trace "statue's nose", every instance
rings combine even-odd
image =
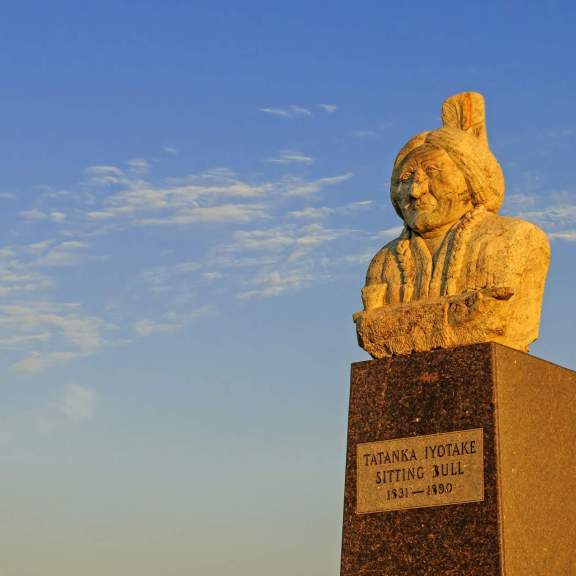
[[[428,189],[428,183],[426,177],[416,174],[411,183],[410,192],[410,196],[415,199],[419,198],[423,195],[427,193]]]

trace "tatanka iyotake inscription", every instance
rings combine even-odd
[[[446,433],[357,444],[357,493],[356,510],[359,514],[414,508],[439,506],[484,500],[483,430],[479,428]]]

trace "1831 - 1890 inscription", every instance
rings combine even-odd
[[[429,507],[484,500],[483,429],[470,429],[445,433],[357,444],[357,513],[381,512],[410,508]]]

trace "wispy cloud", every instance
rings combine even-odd
[[[553,239],[559,239],[568,241],[572,242],[576,242],[576,230],[568,230],[570,231],[556,232],[549,233],[549,237]]]
[[[272,228],[238,231],[234,234],[233,243],[220,247],[210,258],[210,265],[217,269],[236,269],[237,295],[241,299],[277,296],[291,290],[296,290],[303,286],[326,277],[329,273],[329,268],[322,262],[330,260],[325,256],[329,245],[353,234],[353,230],[329,228],[319,223],[302,225],[288,224]]]
[[[326,177],[308,181],[303,180],[297,177],[287,177],[279,185],[280,188],[286,196],[306,196],[313,195],[328,187],[338,185],[348,180],[354,176],[354,174],[350,172],[344,174],[331,177]]]
[[[285,292],[300,288],[304,284],[309,282],[318,277],[305,271],[295,270],[285,272],[273,271],[258,276],[253,282],[257,287],[239,293],[238,297],[241,299],[250,299],[258,297],[267,297],[278,296]]]
[[[32,210],[21,211],[18,215],[21,219],[26,220],[49,220],[55,223],[60,223],[66,221],[66,213],[59,211],[54,211],[47,213],[42,211],[38,209],[30,209]]]
[[[251,183],[243,180],[229,170],[218,168],[177,180],[156,183],[140,178],[131,178],[123,172],[112,171],[110,165],[101,171],[107,176],[112,173],[114,178],[122,174],[122,185],[114,192],[103,197],[101,202],[91,202],[90,207],[85,213],[85,218],[94,223],[117,222],[125,225],[154,226],[170,225],[185,226],[204,223],[221,224],[247,223],[269,219],[271,206],[283,197],[303,197],[317,194],[326,188],[342,184],[354,175],[350,172],[334,176],[311,179],[293,175],[283,175],[279,180]],[[280,164],[312,164],[313,158],[296,151],[285,151],[269,161]],[[99,182],[99,186],[109,186],[109,182]]]
[[[307,207],[303,209],[289,212],[289,216],[294,218],[315,220],[318,219],[324,219],[331,215],[337,214],[341,215],[363,210],[370,209],[373,205],[373,201],[358,201],[341,206],[331,207],[324,206],[318,207]]]
[[[335,208],[323,206],[321,207],[307,207],[300,210],[291,211],[288,215],[295,218],[304,219],[317,220],[326,218],[335,212]]]
[[[378,136],[378,132],[374,130],[355,130],[351,132],[351,136],[358,139],[373,138]]]
[[[190,311],[184,314],[172,312],[165,314],[160,319],[144,318],[133,323],[132,328],[133,332],[139,336],[148,336],[156,334],[176,332],[184,328],[192,322],[201,317],[215,313],[214,307],[210,305],[206,305]]]
[[[183,328],[186,325],[177,319],[163,321],[148,319],[142,319],[135,322],[132,327],[135,333],[140,336],[148,336],[154,334],[161,333],[174,332]]]
[[[505,199],[505,205],[510,207],[515,211],[519,210],[533,208],[537,204],[539,199],[536,195],[532,194],[520,193],[513,193],[511,194],[506,194]]]
[[[540,224],[545,227],[552,226],[556,227],[576,223],[576,204],[563,204],[561,205],[556,205],[548,206],[540,210],[524,211],[517,213],[518,217]]]
[[[143,337],[165,337],[185,329],[203,314],[214,314],[233,299],[270,298],[327,280],[343,268],[355,266],[355,256],[375,240],[351,226],[352,218],[373,206],[368,200],[337,204],[323,196],[342,185],[338,198],[347,193],[343,185],[353,177],[352,171],[304,177],[287,171],[292,166],[306,166],[308,172],[313,170],[313,157],[298,150],[285,149],[268,161],[286,167],[278,177],[263,174],[241,175],[223,166],[183,176],[158,178],[155,174],[161,159],[134,158],[119,165],[101,164],[88,167],[79,183],[63,191],[44,186],[28,210],[21,210],[19,244],[5,242],[0,250],[0,349],[8,356],[8,364],[14,372],[32,374],[98,353],[109,346],[125,344]],[[86,302],[69,302],[54,298],[54,288],[78,282],[77,266],[90,284],[91,274],[101,274],[107,290],[86,289]],[[41,227],[24,224],[24,220],[44,222]]]
[[[375,253],[373,249],[369,249],[358,253],[353,254],[345,255],[342,259],[345,263],[353,265],[361,265],[366,266],[369,264]]]
[[[8,267],[0,270],[0,295],[5,297],[8,295],[21,295],[34,292],[40,292],[52,288],[53,282],[49,277],[36,271],[30,269],[18,262],[11,262]]]
[[[391,240],[399,236],[403,230],[403,226],[394,227],[383,229],[375,233],[370,234],[370,238],[376,240]]]
[[[297,105],[291,105],[285,108],[267,107],[258,109],[262,112],[275,116],[289,118],[299,118],[312,116],[312,112],[308,109],[304,107]]]
[[[37,260],[33,262],[33,266],[43,267],[66,266],[73,266],[77,265],[86,259],[86,255],[82,252],[91,246],[87,242],[71,240],[69,241],[64,241],[45,251]],[[37,245],[40,251],[42,247]]]
[[[124,187],[106,198],[102,207],[87,214],[91,220],[123,219],[139,226],[225,224],[231,227],[231,241],[215,245],[201,261],[186,262],[147,270],[141,277],[151,294],[171,294],[171,301],[188,305],[191,293],[216,280],[220,290],[229,290],[243,298],[270,297],[294,290],[325,276],[320,260],[329,261],[323,248],[351,234],[351,229],[326,226],[317,222],[302,224],[296,220],[320,220],[336,215],[342,216],[368,209],[373,204],[369,201],[352,202],[341,206],[307,206],[299,210],[284,211],[283,204],[305,201],[309,204],[327,189],[340,185],[353,177],[352,172],[312,179],[291,175],[283,176],[280,180],[248,183],[230,170],[220,167],[169,185],[154,185],[140,181],[136,186]],[[133,321],[132,330],[136,336],[173,332],[182,328],[181,317],[170,312]],[[308,163],[312,159],[299,152],[286,150],[276,159],[280,162]],[[234,229],[234,225],[253,224],[254,229]],[[276,225],[261,228],[255,226],[268,220]],[[228,197],[238,198],[239,202],[221,202]],[[280,267],[283,271],[279,277],[276,273]]]
[[[85,171],[91,182],[95,184],[105,184],[103,185],[121,184],[126,182],[124,171],[116,166],[110,165],[94,165],[86,168]]]
[[[74,383],[69,383],[48,393],[48,398],[41,399],[40,394],[28,394],[24,403],[18,407],[12,406],[0,411],[0,443],[4,457],[11,453],[21,458],[23,454],[22,449],[28,442],[22,443],[25,438],[35,446],[38,438],[48,436],[57,431],[70,431],[70,426],[78,426],[89,422],[94,418],[99,400],[99,395],[95,389]]]
[[[350,230],[340,230],[327,228],[318,223],[315,223],[299,227],[287,226],[260,230],[242,231],[236,232],[234,236],[234,250],[274,250],[286,248],[299,248],[315,246],[340,238],[350,233]]]
[[[174,224],[183,225],[201,222],[244,222],[267,217],[266,210],[263,204],[218,203],[221,199],[230,198],[240,199],[244,202],[266,195],[269,189],[267,185],[252,185],[238,179],[231,173],[221,170],[216,170],[188,177],[176,185],[155,184],[139,179],[126,179],[123,175],[122,186],[119,191],[105,198],[99,207],[86,212],[87,219],[93,221],[102,221],[120,219],[143,225],[151,225]]]
[[[198,276],[201,272],[203,267],[202,263],[193,261],[185,261],[170,265],[147,267],[140,271],[139,276],[140,281],[146,286],[149,291],[158,294],[162,294],[174,290],[175,286],[181,283],[183,277],[185,279],[184,288],[189,290],[190,284],[188,278],[191,276]]]
[[[310,156],[304,154],[298,151],[292,150],[285,150],[280,152],[277,156],[267,159],[268,162],[276,164],[299,164],[310,165],[314,163],[314,159]]]
[[[27,356],[11,365],[13,370],[21,372],[36,372],[55,364],[95,353],[100,349],[104,342],[102,334],[104,323],[96,317],[85,315],[78,304],[65,303],[61,304],[44,301],[27,301],[23,302],[0,305],[0,348],[14,349],[18,343]]]
[[[142,158],[136,158],[130,159],[127,163],[128,169],[131,173],[140,176],[144,176],[149,172],[150,168],[150,163],[146,159]]]
[[[258,220],[269,218],[265,205],[259,204],[224,204],[222,205],[207,207],[200,207],[180,210],[175,214],[164,217],[138,219],[136,222],[142,225],[176,225],[183,226],[198,223],[246,223]]]
[[[319,107],[329,114],[331,114],[337,111],[338,110],[338,106],[333,104],[329,104],[323,103],[325,104],[320,104]]]
[[[69,420],[78,423],[90,420],[93,416],[97,399],[97,395],[94,389],[76,384],[67,385],[61,398],[57,403],[58,410]]]
[[[574,194],[566,191],[560,191],[546,194],[546,202],[541,195],[519,195],[518,202],[514,202],[514,195],[512,195],[512,214],[517,217],[534,223],[542,227],[546,232],[550,239],[561,240],[572,242],[576,241],[576,204],[573,200]],[[515,207],[522,208],[533,208],[530,210],[514,210]],[[536,205],[545,203],[544,207],[537,209]],[[554,197],[561,200],[557,203],[552,203]]]

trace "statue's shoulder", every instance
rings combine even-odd
[[[400,237],[392,240],[383,246],[375,255],[372,259],[369,265],[366,278],[367,284],[373,283],[381,281],[383,271],[390,259],[394,259],[397,251],[398,244],[402,238]]]
[[[549,241],[545,232],[536,225],[528,221],[512,217],[489,213],[482,221],[478,229],[478,235],[509,247],[516,247],[521,251],[538,248],[549,252]]]

